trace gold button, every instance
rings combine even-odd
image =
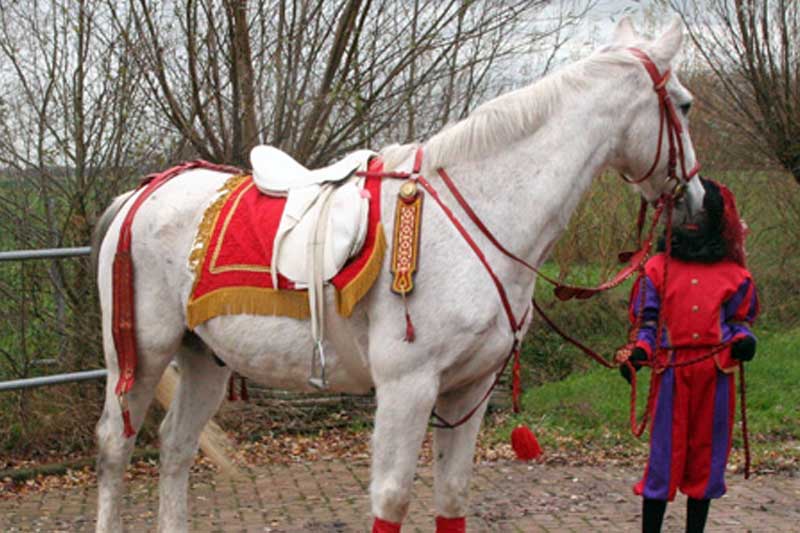
[[[408,180],[401,185],[399,192],[400,197],[405,200],[409,200],[415,198],[417,194],[418,190],[416,182],[412,180]]]
[[[697,285],[699,282],[697,278],[693,278],[692,280],[691,278],[691,284],[693,285]]]
[[[697,333],[693,333],[692,336],[693,339],[696,340],[700,338],[700,335]]]
[[[699,310],[699,306],[697,305],[693,305],[692,308],[692,312],[698,312]]]

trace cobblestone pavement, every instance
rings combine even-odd
[[[366,464],[349,465],[342,462],[317,462],[287,466],[262,467],[249,471],[246,479],[235,481],[223,480],[208,473],[193,477],[190,499],[191,529],[196,532],[309,532],[313,533],[368,532],[370,526],[368,493],[369,471]],[[640,501],[629,490],[638,473],[630,469],[583,467],[559,467],[503,462],[478,465],[473,479],[468,527],[470,532],[601,531],[638,531]],[[800,477],[784,475],[758,476],[745,481],[739,476],[730,475],[729,495],[712,504],[708,531],[800,531]],[[97,488],[91,485],[83,489],[61,489],[0,502],[0,531],[89,531],[93,530]],[[130,484],[124,507],[124,519],[128,532],[154,531],[157,508],[157,487],[155,482],[136,481]],[[418,472],[410,514],[404,523],[403,532],[433,532],[432,472],[430,466],[422,466]],[[681,496],[668,510],[664,531],[683,531],[684,500]]]

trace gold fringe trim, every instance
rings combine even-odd
[[[217,316],[244,314],[275,316],[284,316],[299,319],[306,319],[310,317],[310,312],[307,291],[292,291],[250,287],[227,287],[210,292],[188,303],[187,308],[187,324],[190,329],[194,329],[198,325]]]
[[[341,290],[336,292],[336,301],[338,313],[342,316],[347,317],[351,316],[355,306],[366,294],[373,285],[380,273],[382,267],[384,255],[387,247],[382,224],[378,223],[377,231],[374,245],[370,256],[361,271],[345,286]]]
[[[193,246],[189,259],[189,268],[194,271],[195,279],[192,289],[193,294],[202,272],[202,269],[210,243],[211,235],[219,217],[221,211],[231,193],[239,187],[246,180],[252,176],[245,174],[230,176],[218,190],[219,196],[205,211],[201,222],[198,227]]]
[[[284,316],[301,320],[311,318],[307,291],[281,290],[243,286],[245,287],[228,287],[215,290],[189,302],[187,306],[187,325],[190,330],[214,317],[226,315],[249,314],[267,316]],[[373,248],[369,257],[361,271],[341,291],[335,290],[337,310],[341,316],[349,317],[357,304],[373,286],[380,273],[387,245],[382,225],[378,224]],[[202,254],[198,253],[196,260],[202,266],[208,246],[208,236],[203,242]],[[217,208],[213,216],[218,217],[221,207],[225,203],[218,200],[206,212],[206,216],[211,216],[210,210]],[[198,229],[198,242],[202,231]],[[215,218],[209,228],[214,228]],[[237,185],[232,185],[230,192],[235,189]],[[203,224],[207,223],[204,216]]]

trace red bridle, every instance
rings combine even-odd
[[[655,228],[665,207],[670,219],[672,202],[683,193],[684,185],[700,170],[697,163],[688,173],[685,168],[684,151],[681,136],[683,130],[673,104],[666,90],[666,85],[670,74],[669,70],[662,76],[650,58],[640,50],[631,47],[632,54],[641,61],[654,83],[654,91],[658,94],[660,119],[657,151],[653,164],[644,176],[635,180],[625,180],[634,183],[640,183],[652,176],[658,166],[665,128],[667,132],[669,146],[668,179],[676,179],[677,186],[658,204],[650,231],[637,252],[620,255],[621,259],[628,264],[611,280],[594,288],[567,286],[544,274],[536,267],[505,248],[482,221],[460,192],[455,183],[443,168],[438,168],[437,172],[452,195],[470,220],[498,251],[555,286],[555,295],[562,300],[575,298],[584,299],[617,286],[641,269],[651,250]],[[456,421],[452,422],[445,420],[434,411],[432,415],[436,420],[435,427],[455,428],[470,419],[494,389],[510,360],[514,358],[514,409],[518,411],[519,355],[521,335],[530,307],[526,309],[521,319],[516,317],[503,284],[492,268],[483,252],[449,207],[445,204],[434,187],[421,173],[423,150],[420,146],[415,155],[413,170],[409,172],[356,172],[358,176],[400,179],[414,179],[436,202],[472,250],[491,278],[501,300],[514,339],[509,353],[489,390],[472,409]],[[567,340],[600,363],[613,368],[604,358],[554,327]],[[641,210],[638,223],[640,240],[642,235],[645,211]],[[676,173],[678,154],[680,158],[683,181],[679,180]],[[554,326],[534,300],[533,305],[549,324]]]
[[[675,184],[670,194],[673,198],[680,197],[685,189],[685,185],[700,171],[700,163],[696,160],[692,168],[687,172],[685,164],[685,155],[682,137],[683,128],[673,103],[666,89],[671,73],[668,68],[662,75],[655,64],[645,52],[634,47],[628,49],[642,64],[653,82],[653,90],[657,93],[659,104],[659,131],[655,158],[649,170],[640,178],[632,179],[622,176],[625,181],[634,184],[641,183],[652,176],[659,164],[661,156],[664,134],[666,130],[668,145],[668,165],[667,180],[674,180]],[[677,176],[677,167],[678,159],[680,162],[682,178]]]

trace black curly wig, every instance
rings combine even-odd
[[[724,215],[724,200],[719,187],[715,182],[701,178],[705,191],[703,203],[704,215],[698,224],[675,227],[672,232],[671,257],[690,262],[715,263],[727,257],[728,253],[728,247],[723,233]],[[665,238],[662,236],[658,244],[658,251],[666,251]]]

